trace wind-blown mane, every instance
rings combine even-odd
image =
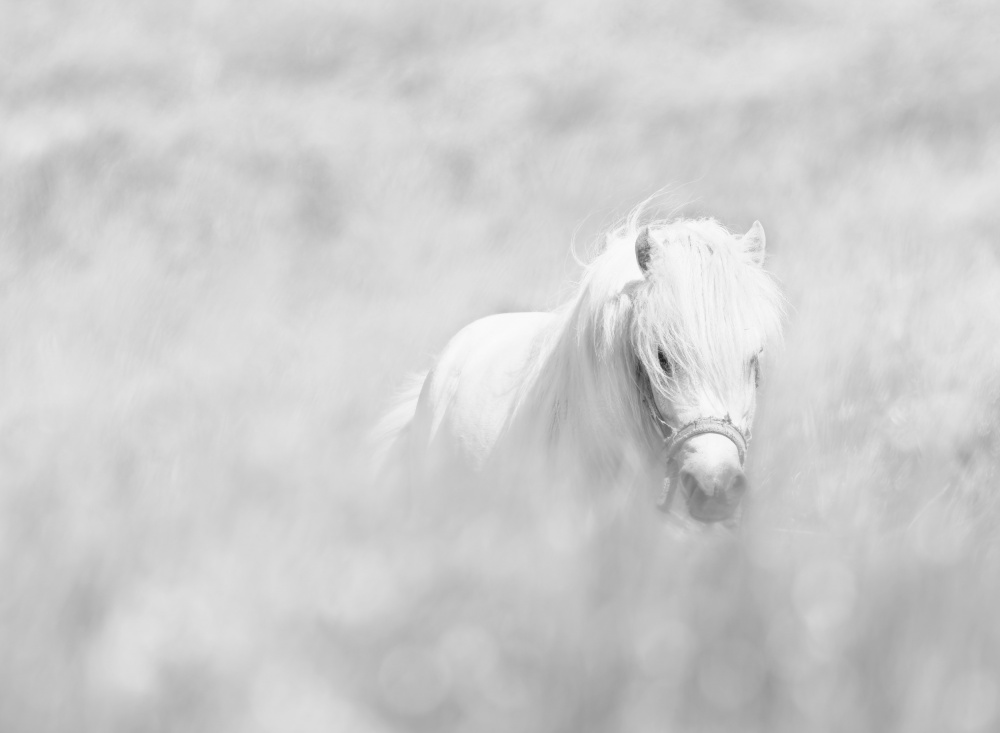
[[[712,219],[649,222],[650,234],[665,245],[656,249],[645,275],[636,261],[635,242],[641,228],[639,210],[608,234],[604,250],[588,265],[576,294],[560,310],[525,369],[520,397],[508,423],[513,427],[522,416],[525,423],[545,426],[550,449],[564,443],[576,446],[589,462],[607,468],[620,458],[621,447],[654,443],[658,439],[644,399],[642,379],[648,378],[653,388],[681,405],[692,397],[689,391],[681,392],[660,367],[661,354],[686,374],[696,375],[697,394],[715,409],[738,398],[732,386],[754,376],[728,373],[733,364],[745,364],[742,355],[758,353],[768,338],[780,333],[783,300],[775,282],[734,235]]]

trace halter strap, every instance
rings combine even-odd
[[[703,417],[688,423],[675,431],[662,417],[651,395],[642,394],[642,399],[646,404],[654,424],[657,428],[665,448],[668,466],[675,459],[676,455],[685,442],[699,435],[711,433],[719,434],[731,440],[737,449],[741,469],[744,464],[749,441],[749,437],[733,424],[728,414],[725,418]],[[675,487],[668,472],[664,479],[663,488],[657,505],[662,511],[669,512]]]
[[[722,435],[730,439],[737,447],[741,468],[745,461],[747,446],[747,438],[731,421],[728,415],[725,419],[711,418],[700,418],[687,424],[665,441],[667,452],[668,462],[672,460],[684,442],[696,436],[709,433],[714,433]]]
[[[744,464],[749,441],[749,436],[745,434],[734,425],[728,415],[724,418],[715,418],[711,417],[699,418],[683,426],[675,431],[662,417],[652,398],[643,395],[643,400],[658,431],[666,450],[668,463],[673,460],[679,450],[686,441],[696,436],[709,433],[715,433],[729,438],[737,448],[741,468]]]

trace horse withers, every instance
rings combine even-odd
[[[410,475],[504,476],[519,483],[532,476],[540,487],[554,480],[599,491],[625,483],[649,485],[648,499],[669,514],[705,524],[734,520],[747,487],[744,465],[756,403],[761,353],[770,339],[780,335],[782,299],[776,283],[764,268],[765,235],[758,221],[743,235],[733,235],[712,219],[661,221],[640,225],[638,212],[608,235],[605,250],[590,263],[573,299],[553,312],[498,314],[472,323],[452,338],[426,377],[415,382],[383,424],[383,439],[394,441]]]

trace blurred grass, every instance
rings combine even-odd
[[[988,731],[1000,722],[996,470],[998,458],[1000,90],[992,3],[647,2],[248,2],[0,2],[0,580],[0,729],[13,731],[534,730]],[[500,310],[553,307],[578,273],[569,242],[584,256],[614,217],[665,184],[686,215],[712,214],[737,230],[760,218],[792,307],[785,347],[771,354],[750,465],[756,490],[741,537],[673,537],[643,515],[585,537],[572,507],[535,525],[496,498],[424,507],[441,525],[398,525],[398,498],[370,485],[362,438],[405,371],[424,368],[452,332],[473,318]]]

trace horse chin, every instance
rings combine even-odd
[[[694,519],[705,524],[725,523],[735,521],[738,513],[738,506],[724,506],[702,505],[689,503],[688,507],[690,516]]]
[[[684,494],[689,516],[704,525],[719,525],[734,528],[739,526],[742,513],[742,502],[738,500],[733,502],[721,501],[709,496],[698,490],[690,491],[685,490]]]
[[[696,496],[680,480],[678,471],[675,466],[667,475],[667,486],[672,484],[678,487],[672,499],[660,506],[666,524],[679,530],[698,533],[706,532],[713,533],[718,532],[727,533],[737,531],[741,524],[743,512],[742,502],[719,502],[698,491]]]

